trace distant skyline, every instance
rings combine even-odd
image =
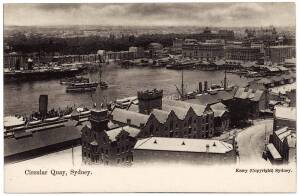
[[[86,3],[80,4],[19,4],[4,4],[4,25],[29,26],[43,26],[66,25],[90,25],[113,26],[194,26],[234,27],[242,27],[246,26],[250,27],[269,26],[295,26],[296,20],[296,8],[294,3],[288,3],[284,2],[278,3],[271,3],[267,2],[261,3],[244,3],[240,2],[238,3],[160,3],[112,4],[90,4]]]

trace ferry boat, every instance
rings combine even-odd
[[[66,87],[66,92],[68,93],[85,92],[96,91],[96,89],[98,85],[97,81],[92,83],[88,82],[89,83],[73,83],[70,85]]]
[[[71,77],[65,78],[60,80],[60,84],[65,85],[69,85],[73,83],[87,83],[89,82],[89,78],[81,77],[83,76],[74,76],[76,77]]]
[[[193,68],[195,65],[195,63],[194,62],[189,60],[184,60],[186,61],[180,61],[176,62],[173,64],[169,64],[165,67],[168,69],[182,70],[183,69]]]

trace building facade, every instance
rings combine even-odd
[[[81,138],[82,142],[82,158],[84,163],[92,163],[108,165],[130,165],[133,159],[132,154],[132,149],[136,142],[136,136],[139,134],[140,130],[136,128],[127,126],[109,129],[108,125],[109,119],[108,110],[91,110],[90,125],[85,125],[82,129],[82,134]]]
[[[249,61],[256,61],[260,59],[263,55],[261,52],[260,48],[256,48],[240,46],[238,47],[226,47],[225,50],[225,58],[228,60],[232,60]]]
[[[279,46],[274,46],[266,47],[265,50],[265,55],[268,56],[269,60],[273,63],[279,63],[283,62],[287,59],[290,59],[296,57],[295,46],[278,45]]]
[[[220,59],[224,57],[224,45],[220,43],[203,43],[199,42],[197,43],[187,43],[183,44],[182,49],[182,53],[184,57],[196,58],[199,59],[208,61],[212,61]]]
[[[145,100],[138,99],[141,105],[134,111],[116,108],[112,112],[112,116],[111,118],[113,122],[122,125],[128,125],[137,127],[141,130],[139,137],[161,136],[162,137],[175,137],[198,138],[209,138],[214,136],[214,113],[209,106],[203,106],[186,102],[166,99],[162,99],[162,91],[154,90],[150,91],[139,92],[139,97],[143,96],[152,99],[143,99]]]

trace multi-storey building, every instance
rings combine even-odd
[[[279,45],[278,46],[274,46],[266,47],[265,50],[265,54],[269,59],[272,63],[279,63],[283,62],[287,59],[289,59],[294,58],[296,54],[295,50],[295,46]]]
[[[225,50],[225,58],[229,60],[233,60],[248,61],[256,61],[260,59],[263,55],[261,52],[260,48],[252,47],[248,47],[241,46],[237,47],[226,47]]]
[[[271,143],[268,144],[267,147],[268,156],[271,162],[275,164],[279,164],[284,163],[288,164],[291,163],[296,163],[296,130],[292,128],[286,127],[282,127],[275,131],[274,129],[272,136],[271,134]]]
[[[182,101],[178,101],[166,99],[162,99],[162,91],[155,90],[151,91],[138,92],[138,97],[139,103],[138,110],[124,110],[116,108],[112,111],[112,122],[122,125],[129,125],[141,129],[141,131],[138,136],[141,137],[148,137],[152,135],[164,137],[175,137],[198,138],[208,138],[214,136],[214,114],[209,106],[203,106]]]
[[[183,44],[182,48],[183,52],[182,53],[184,57],[197,58],[203,60],[207,60],[207,61],[220,59],[224,57],[224,45],[221,43],[203,43],[200,42],[196,43],[187,43]]]
[[[132,155],[132,149],[136,142],[136,136],[139,134],[140,130],[134,127],[128,126],[124,126],[112,129],[109,129],[108,124],[109,120],[108,111],[106,110],[91,110],[90,125],[85,125],[82,129],[82,133],[81,137],[82,141],[82,156],[83,162],[88,163],[96,163],[108,165],[123,164],[130,164],[133,158]]]

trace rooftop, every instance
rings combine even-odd
[[[106,132],[106,133],[111,141],[116,141],[119,134],[123,131],[127,132],[130,135],[128,136],[135,138],[139,133],[140,131],[141,130],[133,127],[127,126],[123,126],[125,127],[121,127],[110,130]]]
[[[184,101],[180,101],[167,99],[163,99],[163,105],[168,105],[177,107],[187,109],[192,108],[194,111],[198,116],[202,116],[206,109],[206,106],[201,105],[197,104],[189,103]]]
[[[274,113],[276,118],[283,119],[291,120],[292,121],[296,121],[296,108],[294,107],[277,106],[276,106],[275,109],[275,113]]]
[[[112,113],[113,117],[113,120],[122,123],[127,124],[127,120],[130,120],[130,124],[136,126],[136,127],[140,127],[141,124],[146,124],[149,118],[149,115],[147,115],[136,112],[126,110],[117,108],[115,108]]]
[[[223,154],[229,152],[233,150],[233,146],[231,144],[217,140],[196,139],[176,138],[154,137],[149,137],[151,138],[147,138],[138,140],[134,148],[134,150],[147,150],[168,151],[193,152],[202,153],[216,153]]]
[[[81,132],[79,128],[73,126],[69,126],[67,127],[63,127],[36,132],[32,134],[28,137],[23,137],[19,139],[11,138],[4,139],[4,152],[5,156],[8,156],[33,150],[35,149],[42,148],[48,146],[53,145],[72,140],[79,139],[81,138]]]
[[[264,91],[257,89],[253,89],[241,87],[240,86],[234,96],[235,98],[244,99],[249,99],[253,101],[259,101],[261,97],[262,96]]]
[[[169,111],[165,111],[156,109],[152,109],[154,110],[151,112],[156,118],[160,123],[165,123],[170,113]]]

